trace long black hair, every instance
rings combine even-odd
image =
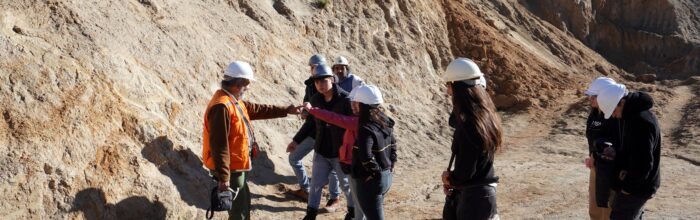
[[[468,131],[475,131],[482,141],[482,146],[476,146],[481,148],[483,152],[493,159],[494,154],[500,150],[502,143],[502,129],[501,120],[497,112],[492,100],[486,90],[481,86],[469,85],[463,82],[455,82],[451,84],[453,94],[452,99],[453,107],[453,111],[456,121],[456,126],[460,127]]]
[[[359,110],[358,121],[360,125],[372,122],[379,124],[383,128],[390,127],[392,126],[390,117],[386,114],[384,108],[380,105],[370,105],[362,103],[359,103]]]

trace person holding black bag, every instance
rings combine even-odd
[[[444,79],[447,84],[447,93],[452,97],[453,109],[450,118],[450,125],[455,128],[452,145],[452,157],[447,171],[443,172],[442,177],[444,191],[447,196],[446,202],[443,212],[443,219],[498,219],[496,200],[496,185],[499,179],[496,175],[493,167],[494,155],[502,146],[502,133],[501,120],[491,99],[483,86],[483,74],[472,60],[464,58],[457,58],[448,65]],[[454,169],[450,171],[453,161]]]

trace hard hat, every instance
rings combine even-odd
[[[224,75],[227,76],[235,78],[243,78],[248,79],[252,81],[255,81],[253,70],[251,66],[246,62],[240,61],[235,61],[231,63],[230,63],[224,72]]]
[[[351,102],[352,101],[358,102],[370,105],[381,104],[383,103],[382,95],[378,87],[371,85],[361,85],[352,90],[350,98]]]
[[[626,94],[626,87],[621,84],[613,83],[615,84],[609,84],[604,86],[599,92],[596,99],[597,99],[598,105],[600,110],[603,111],[605,119],[609,119],[620,101]]]
[[[335,76],[327,65],[323,64],[318,64],[320,65],[316,66],[314,73],[312,77],[314,79],[316,79],[328,77],[333,77]]]
[[[487,86],[487,85],[485,77],[483,75],[479,77],[479,78],[475,80],[475,84],[477,85],[481,85],[485,90]]]
[[[316,65],[325,64],[326,62],[326,60],[324,56],[320,54],[314,54],[309,60],[309,64],[307,65]]]
[[[335,61],[334,66],[337,65],[345,65],[345,66],[349,65],[349,64],[348,60],[344,57],[343,56],[340,56],[336,57]]]
[[[612,79],[607,77],[599,77],[592,81],[588,88],[584,93],[585,95],[590,96],[597,96],[601,89],[608,85],[617,83]]]
[[[443,76],[444,81],[450,82],[466,80],[472,79],[476,79],[484,75],[480,70],[478,66],[471,59],[465,58],[457,58],[448,65],[444,77]]]

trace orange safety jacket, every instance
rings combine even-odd
[[[209,142],[210,136],[208,115],[212,107],[218,104],[224,104],[228,111],[229,117],[231,120],[230,130],[228,136],[228,145],[230,157],[230,163],[229,167],[231,171],[237,172],[244,171],[250,171],[252,167],[249,149],[249,145],[248,128],[243,117],[249,120],[247,109],[243,101],[238,101],[238,105],[240,106],[243,115],[239,114],[239,111],[235,105],[236,100],[222,90],[217,90],[208,105],[204,116],[203,143],[203,160],[206,167],[211,170],[215,170],[214,160],[211,154],[211,147]],[[255,144],[253,144],[253,154],[257,150]],[[252,126],[250,134],[252,138]]]

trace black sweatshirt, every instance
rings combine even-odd
[[[339,127],[318,119],[314,118],[312,123],[305,123],[300,130],[295,136],[295,143],[297,137],[308,137],[310,136],[315,138],[314,148],[315,152],[326,158],[337,158],[339,149],[342,144],[342,141],[345,129]],[[333,87],[333,98],[328,102],[325,101],[323,94],[317,93],[312,96],[310,100],[312,106],[344,115],[351,115],[351,108],[347,93],[335,85]]]
[[[307,114],[305,121],[301,128],[293,138],[293,141],[298,144],[308,137],[315,138],[314,134],[315,128],[315,122],[314,118],[311,114]],[[318,93],[315,87],[314,81],[310,76],[304,83],[306,87],[305,89],[305,93],[303,98],[303,102],[309,102],[314,95]]]
[[[386,117],[387,126],[383,127],[377,123],[371,121],[359,126],[356,140],[352,152],[352,177],[358,179],[366,179],[369,175],[377,179],[381,175],[381,171],[392,170],[397,160],[397,149],[395,136],[393,134],[393,127],[395,123],[392,119]],[[382,138],[383,146],[380,143],[379,138]]]
[[[620,172],[622,177],[617,188],[633,195],[649,198],[655,194],[660,184],[660,171],[659,166],[661,142],[660,130],[656,116],[650,111],[654,103],[652,97],[643,92],[635,92],[626,96],[621,121],[623,137],[620,151],[617,156],[616,161],[616,165]]]
[[[604,119],[604,114],[594,107],[590,113],[587,120],[586,135],[588,143],[589,149],[589,155],[593,154],[595,148],[595,144],[598,142],[604,141],[612,143],[614,148],[617,149],[619,148],[619,120],[614,118]]]
[[[453,113],[450,117],[450,125],[455,127],[451,149],[453,154],[455,154],[454,167],[450,174],[449,179],[450,183],[457,188],[485,185],[493,183],[497,183],[499,178],[495,176],[495,172],[493,166],[493,160],[479,147],[483,145],[483,141],[473,126],[457,126],[456,119]],[[466,121],[467,124],[475,122]]]

